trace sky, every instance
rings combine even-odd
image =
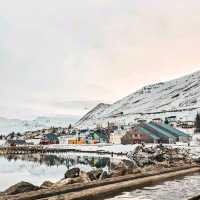
[[[0,0],[0,116],[10,118],[32,119],[38,116],[73,115],[82,115],[98,103],[112,103],[146,85],[176,78],[200,69],[200,17],[199,13],[200,7],[200,1],[192,0],[83,0]]]

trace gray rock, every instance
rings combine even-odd
[[[50,181],[46,181],[44,182],[40,185],[40,188],[44,188],[43,189],[51,187],[55,184]]]
[[[103,170],[101,169],[96,169],[98,170],[94,170],[87,173],[89,178],[91,181],[96,180],[98,180],[103,172]]]
[[[110,175],[109,175],[107,171],[103,171],[99,178],[99,180],[103,180],[107,178],[110,178],[112,176]]]
[[[111,175],[112,173],[112,177],[122,176],[126,174],[128,174],[128,168],[123,164],[125,163],[121,162],[117,165],[115,166],[111,166],[113,167],[112,171]]]
[[[3,192],[8,195],[12,195],[20,193],[22,193],[31,191],[35,191],[39,189],[39,187],[27,182],[22,182],[24,181],[20,182],[10,187],[6,190]]]
[[[71,184],[78,183],[84,183],[89,182],[89,180],[81,177],[77,177],[75,178],[69,178],[61,180],[57,182],[52,186],[55,187],[60,187]]]
[[[152,165],[156,165],[160,163],[166,162],[166,161],[172,164],[172,166],[175,162],[184,161],[185,163],[190,161],[189,151],[177,148],[167,147],[162,145],[158,145],[153,147],[137,146],[136,148],[133,152],[129,152],[127,156],[134,162],[137,167],[142,167]]]
[[[65,179],[68,178],[74,178],[79,177],[80,171],[80,169],[78,168],[73,168],[69,170],[65,173]]]

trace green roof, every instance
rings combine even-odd
[[[152,128],[157,131],[157,133],[166,136],[164,137],[172,138],[176,138],[174,135],[167,131],[163,130],[159,128],[153,124],[152,123],[148,123],[148,126]]]
[[[170,125],[165,124],[161,124],[151,123],[153,124],[158,127],[159,127],[164,130],[167,131],[172,134],[176,137],[180,137],[181,136],[185,137],[189,136],[185,133],[177,129],[170,126]]]
[[[151,139],[155,139],[156,140],[161,139],[155,135],[146,129],[145,129],[142,127],[138,127],[139,131],[140,131],[148,135]]]

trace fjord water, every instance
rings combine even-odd
[[[95,155],[89,155],[73,153],[65,153],[63,154],[45,154],[41,155],[37,154],[31,155],[17,155],[9,156],[9,155],[0,157],[0,191],[4,190],[10,186],[21,181],[26,181],[34,184],[39,185],[45,181],[48,180],[55,182],[63,178],[65,172],[69,169],[73,167],[78,167],[85,171],[89,171],[93,169],[100,168],[107,170],[109,170],[110,161],[111,162],[118,158],[102,157]],[[135,200],[174,200],[178,199],[181,200],[185,200],[198,194],[200,194],[200,174],[195,174],[172,180],[161,183],[157,185],[147,187],[123,193],[112,198],[109,198],[109,200],[128,200],[126,199]]]
[[[122,193],[122,194],[112,198],[106,199],[109,200],[186,200],[190,198],[195,196],[200,195],[200,175],[199,173],[187,176],[177,179],[166,181],[160,184],[152,186],[141,188],[143,189],[138,189],[131,191]]]
[[[33,155],[24,155],[0,156],[0,192],[6,189],[12,185],[17,183],[21,181],[26,181],[39,186],[42,183],[47,180],[55,182],[63,178],[66,171],[73,167],[78,167],[85,171],[89,171],[96,168],[107,168],[108,162],[109,164],[110,158],[108,157],[88,156],[73,154],[48,154],[42,155],[37,154]]]

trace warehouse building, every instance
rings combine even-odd
[[[161,123],[149,122],[151,123],[142,123],[133,128],[127,132],[127,134],[122,137],[121,142],[123,144],[127,144],[146,143],[167,143],[167,144],[179,142],[189,142],[190,138],[191,137],[187,134],[179,130],[174,128],[167,124]]]

